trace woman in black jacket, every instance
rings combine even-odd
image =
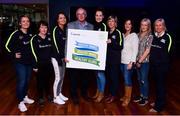
[[[51,99],[50,88],[50,79],[52,75],[51,76],[52,66],[51,62],[52,50],[52,41],[49,34],[48,33],[48,26],[47,22],[44,21],[40,21],[38,25],[39,33],[36,35],[32,37],[31,42],[31,47],[34,58],[33,67],[33,69],[36,73],[37,71],[37,83],[38,97],[38,101],[40,105],[43,105],[44,103],[44,95],[46,95],[48,96],[48,100],[53,100]]]
[[[113,16],[109,16],[108,19],[107,24],[109,28],[108,40],[107,43],[108,43],[107,48],[107,56],[106,65],[107,77],[109,77],[110,91],[110,95],[106,98],[107,103],[110,103],[114,101],[115,99],[116,94],[119,84],[118,86],[119,78],[120,69],[121,57],[121,51],[123,48],[123,38],[122,34],[117,28],[117,20],[118,22],[117,16],[111,15]]]
[[[104,97],[104,92],[106,80],[105,75],[105,71],[96,71],[97,81],[97,88],[96,93],[93,97],[93,99],[96,99],[93,101],[97,102],[101,102]],[[96,22],[94,26],[94,30],[99,31],[107,31],[107,27],[105,23],[103,23],[104,16],[103,11],[102,9],[97,9],[95,15],[95,20]]]
[[[29,17],[25,15],[24,15],[20,17],[19,22],[19,29],[15,30],[9,37],[7,41],[5,46],[7,50],[11,55],[14,61],[17,77],[17,88],[16,86],[17,97],[19,101],[19,103],[18,107],[21,112],[23,112],[27,111],[27,106],[26,108],[25,103],[31,104],[35,102],[27,96],[28,87],[28,83],[30,79],[32,71],[32,58],[30,46],[30,40],[33,34],[29,33],[30,21]]]
[[[153,108],[148,111],[153,112],[158,112],[162,111],[165,105],[166,97],[165,81],[166,79],[169,67],[169,57],[172,45],[172,39],[170,35],[166,32],[166,27],[164,19],[160,18],[156,20],[154,24],[154,29],[155,31],[154,36],[151,47],[150,54],[150,63],[152,70],[152,75],[155,81],[156,91],[156,96],[155,103],[152,104]]]
[[[63,95],[62,92],[62,88],[65,72],[65,61],[66,63],[65,55],[65,51],[66,35],[66,31],[67,19],[66,15],[62,12],[60,12],[57,17],[56,22],[57,20],[57,25],[53,30],[53,45],[52,43],[53,49],[53,55],[51,59],[54,69],[55,75],[55,79],[53,87],[54,99],[54,103],[61,104],[65,104],[65,100],[66,101],[69,99]]]

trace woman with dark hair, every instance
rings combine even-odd
[[[107,75],[108,79],[107,79],[110,89],[110,93],[108,97],[106,98],[106,102],[109,103],[113,102],[115,99],[117,91],[119,84],[118,86],[119,79],[119,75],[120,71],[119,68],[121,61],[121,51],[123,48],[123,37],[121,33],[117,28],[118,21],[117,16],[112,15],[108,17],[107,26],[108,24],[109,30],[107,44],[107,54],[106,67]]]
[[[69,99],[63,95],[62,92],[62,87],[65,74],[65,62],[67,62],[67,60],[65,58],[65,52],[66,34],[66,30],[67,20],[68,20],[66,15],[62,12],[60,12],[57,17],[56,22],[57,20],[57,24],[53,30],[53,51],[54,53],[52,58],[51,59],[52,64],[53,64],[55,75],[55,79],[53,87],[54,99],[54,103],[61,104],[65,104],[65,100],[66,101]]]
[[[124,45],[123,49],[121,53],[121,65],[120,67],[124,77],[125,88],[125,92],[123,97],[119,100],[122,101],[123,101],[122,106],[128,106],[129,103],[131,98],[132,88],[132,77],[133,69],[133,65],[136,61],[136,59],[138,52],[138,44],[139,40],[137,34],[133,32],[132,27],[133,29],[132,20],[128,19],[129,20],[126,20],[124,25],[125,33],[123,34],[124,38]]]
[[[160,112],[164,109],[166,101],[166,88],[165,83],[167,76],[169,68],[170,62],[170,53],[172,50],[171,51],[173,41],[171,37],[167,32],[165,21],[164,19],[160,18],[154,21],[154,35],[151,47],[150,54],[150,64],[151,66],[153,79],[155,80],[156,94],[156,96],[155,103],[152,104],[153,108],[148,111],[152,112]]]
[[[19,101],[18,107],[21,112],[23,112],[27,111],[27,106],[26,108],[25,103],[31,104],[35,101],[27,97],[28,87],[28,83],[30,79],[32,71],[32,60],[30,44],[30,40],[33,34],[29,33],[30,21],[29,17],[25,15],[24,15],[20,17],[19,22],[19,29],[15,30],[9,37],[7,41],[5,46],[7,50],[11,55],[14,61],[17,77],[17,88],[16,86],[17,92],[17,97]]]
[[[52,68],[51,60],[52,52],[52,47],[51,43],[52,43],[50,36],[49,34],[48,36],[48,23],[44,21],[40,21],[38,25],[39,34],[33,36],[31,40],[31,47],[34,60],[33,64],[33,69],[36,73],[37,71],[37,83],[38,97],[38,101],[40,105],[43,105],[45,100],[44,99],[44,95],[46,95],[48,96],[48,100],[51,100],[50,89],[50,80]]]
[[[93,101],[97,102],[101,102],[104,97],[105,81],[106,83],[105,75],[105,71],[96,71],[97,81],[97,87],[96,94],[92,97],[96,100]],[[97,9],[95,13],[95,20],[96,22],[94,26],[94,30],[101,31],[107,31],[107,27],[105,23],[103,23],[104,16],[103,11],[102,9]]]

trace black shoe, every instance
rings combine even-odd
[[[110,93],[108,96],[105,96],[105,100],[106,102],[110,100],[112,96]]]
[[[141,96],[137,96],[133,98],[135,99],[132,101],[136,103],[142,100],[142,97]]]
[[[72,100],[74,105],[78,105],[79,103],[79,98],[76,96],[72,96]]]
[[[116,99],[116,97],[115,96],[111,96],[106,102],[107,103],[111,103],[115,101]]]
[[[86,94],[82,94],[82,98],[86,101],[90,102],[91,100],[91,98]]]
[[[53,97],[51,96],[49,96],[47,97],[49,102],[53,102]]]
[[[39,98],[38,103],[40,106],[44,106],[44,104],[45,100],[43,98]]]
[[[138,102],[140,106],[143,106],[147,104],[148,102],[148,100],[143,98],[144,99],[142,99]]]
[[[138,102],[140,106],[143,106],[147,104],[148,103],[148,99],[143,98]]]

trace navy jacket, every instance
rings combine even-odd
[[[55,60],[57,60],[59,65],[62,65],[62,59],[65,58],[65,50],[66,36],[66,29],[62,30],[60,27],[56,26],[55,27],[53,30],[53,38],[52,43],[53,53],[53,57],[57,59]]]
[[[94,30],[101,31],[107,31],[107,27],[105,23],[102,22],[98,23],[96,22],[94,26]]]
[[[33,59],[34,63],[33,61],[33,68],[37,68],[38,66],[38,64],[43,63],[51,63],[52,51],[52,41],[50,35],[47,35],[45,39],[43,39],[38,35],[36,35],[32,37],[31,42],[31,48],[33,56],[34,56]]]
[[[11,54],[12,58],[16,61],[14,62],[18,62],[24,64],[32,64],[32,57],[30,45],[30,40],[32,36],[32,34],[28,32],[29,33],[24,34],[26,33],[24,33],[20,30],[16,30],[12,33],[11,34],[8,39],[5,46],[7,51]],[[17,53],[20,52],[21,54],[21,58],[15,58],[15,53]]]
[[[111,43],[107,45],[107,64],[120,64],[121,62],[121,51],[123,48],[123,37],[121,32],[117,29],[115,29],[111,34],[109,31],[108,38],[109,39],[111,39]]]
[[[169,63],[169,56],[171,51],[172,43],[173,43],[172,40],[171,36],[166,32],[163,36],[159,37],[158,37],[154,35],[154,36],[151,47],[150,54],[150,62],[154,64],[155,62],[155,64],[158,63]]]

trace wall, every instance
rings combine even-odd
[[[97,7],[106,7],[106,12],[113,11],[113,9],[116,9],[119,15],[120,19],[124,17],[121,17],[122,13],[124,15],[122,12],[127,12],[131,13],[126,15],[128,16],[135,15],[135,18],[139,17],[140,19],[141,18],[146,16],[150,18],[153,23],[154,21],[154,20],[160,17],[164,18],[166,21],[167,26],[168,30],[172,35],[173,37],[174,42],[175,40],[177,50],[176,50],[179,55],[180,57],[180,52],[178,53],[178,52],[180,49],[180,13],[177,11],[180,11],[180,0],[51,0],[49,1],[50,23],[51,28],[55,23],[55,17],[59,11],[63,11],[70,16],[70,7],[71,8],[80,6],[92,8]],[[138,14],[132,14],[137,12],[139,8],[139,15],[138,17]],[[72,16],[73,15],[72,12],[74,13],[74,11],[71,11]],[[92,16],[94,15],[89,15]],[[179,49],[178,47],[179,45]]]
[[[15,3],[22,3],[20,4],[27,3],[32,3],[30,4],[37,3],[48,3],[50,1],[48,0],[0,0],[0,3],[12,3],[10,4]]]
[[[70,8],[73,7],[81,6],[86,7],[106,7],[123,8],[132,7],[136,7],[141,8],[139,7],[144,7],[144,4],[145,6],[147,0],[50,0],[49,2],[49,6],[50,10],[49,8],[50,11],[49,11],[51,19],[50,20],[51,25],[53,25],[56,16],[59,11],[63,11],[70,16]]]

